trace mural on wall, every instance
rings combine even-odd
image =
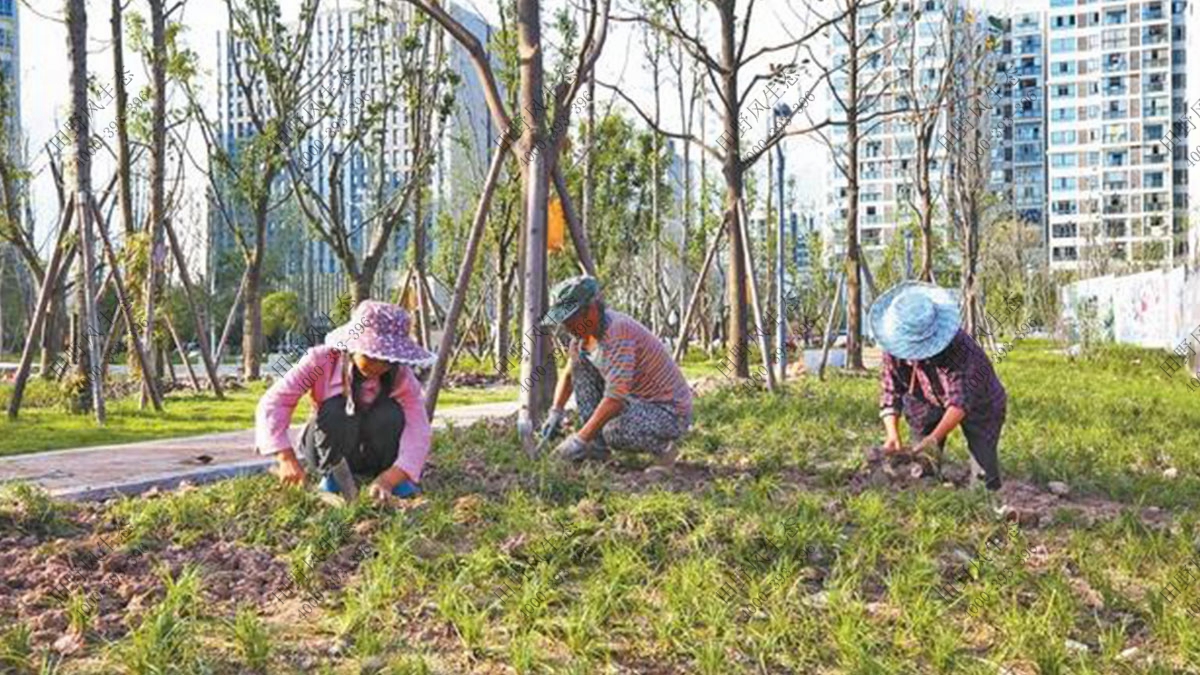
[[[1170,348],[1193,331],[1200,322],[1200,275],[1190,274],[1181,267],[1168,272],[1154,271],[1119,277],[1099,277],[1068,284],[1060,289],[1065,327],[1072,340],[1083,340],[1086,332],[1089,338],[1109,340],[1153,348]]]
[[[1159,270],[1117,279],[1114,297],[1114,306],[1116,322],[1114,327],[1115,339],[1119,342],[1151,347],[1159,346],[1170,343],[1169,329],[1167,322],[1165,277]]]

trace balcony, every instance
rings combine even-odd
[[[1167,210],[1167,204],[1160,202],[1148,202],[1144,205],[1143,212],[1150,213],[1155,213],[1162,212]]]
[[[1103,40],[1101,44],[1102,48],[1107,50],[1112,49],[1121,49],[1128,48],[1129,44],[1129,40],[1127,36],[1125,36],[1118,38],[1107,38]]]
[[[1142,21],[1149,21],[1162,20],[1166,18],[1162,8],[1148,8],[1143,10],[1142,15]]]
[[[1157,59],[1147,59],[1143,61],[1143,67],[1148,69],[1151,68],[1165,68],[1169,67],[1169,59],[1163,58]]]
[[[1128,68],[1128,62],[1124,59],[1113,61],[1106,61],[1103,65],[1103,71],[1111,73],[1118,72],[1125,72]]]
[[[1143,32],[1141,41],[1143,46],[1147,45],[1162,44],[1167,42],[1167,34],[1165,30],[1156,28]]]
[[[1144,93],[1162,93],[1166,91],[1165,82],[1160,81],[1144,84]]]
[[[1153,105],[1149,106],[1143,106],[1142,113],[1143,118],[1148,117],[1169,116],[1170,112],[1168,107],[1164,106],[1156,106]]]
[[[1122,202],[1118,203],[1105,203],[1103,210],[1104,215],[1112,215],[1125,214],[1128,212],[1128,208],[1126,204]]]
[[[1165,163],[1167,160],[1167,155],[1164,153],[1147,154],[1143,158],[1143,163],[1151,165]]]
[[[1025,65],[1016,69],[1015,72],[1018,76],[1036,76],[1040,74],[1040,68],[1036,65]]]
[[[1105,110],[1102,115],[1102,119],[1107,120],[1117,120],[1126,118],[1128,114],[1126,110]]]
[[[1110,191],[1123,191],[1129,189],[1129,181],[1120,181],[1110,182],[1106,181],[1102,184],[1103,190]]]

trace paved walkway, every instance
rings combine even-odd
[[[185,481],[198,484],[235,476],[263,472],[274,462],[253,452],[253,429],[240,431],[170,439],[160,439],[136,443],[44,452],[0,459],[0,483],[21,480],[36,483],[56,497],[74,500],[100,500],[122,494],[137,494],[153,488],[170,489]],[[449,423],[463,427],[486,417],[501,417],[514,413],[518,405],[514,402],[501,402],[440,409],[435,415],[434,428],[443,428]],[[294,439],[301,428],[297,424],[291,431]]]

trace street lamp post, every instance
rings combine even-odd
[[[776,253],[776,266],[777,346],[778,380],[782,383],[785,379],[787,360],[786,344],[787,336],[787,317],[784,288],[785,268],[785,256],[784,159],[782,151],[782,139],[776,145],[778,200],[778,227]],[[784,103],[779,103],[773,111],[777,129],[786,124],[791,115],[790,107]]]

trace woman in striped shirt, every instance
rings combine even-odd
[[[692,421],[691,389],[663,343],[647,329],[628,315],[604,307],[597,279],[581,275],[561,282],[551,291],[551,306],[543,320],[542,325],[565,325],[571,333],[567,367],[558,384],[553,407],[540,433],[546,441],[558,433],[563,425],[567,400],[574,393],[582,426],[555,449],[556,456],[571,461],[606,457],[610,449],[650,452],[664,465],[671,466],[677,453],[673,444],[689,429]]]

